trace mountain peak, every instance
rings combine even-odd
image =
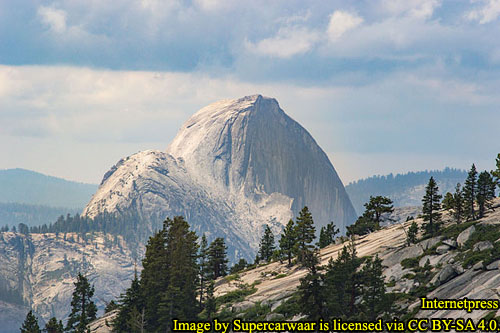
[[[240,257],[252,258],[260,239],[263,224],[268,224],[276,235],[280,233],[285,224],[307,205],[313,214],[317,229],[333,220],[342,231],[355,220],[356,214],[341,181],[327,156],[308,132],[281,109],[276,99],[257,94],[236,99],[219,101],[202,108],[185,123],[165,152],[137,154],[123,160],[110,170],[84,213],[94,216],[105,211],[125,212],[133,209],[149,220],[164,219],[169,216],[183,215],[200,235],[205,232],[209,236],[225,237],[231,250],[233,259]]]

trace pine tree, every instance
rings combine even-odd
[[[258,253],[261,260],[265,260],[266,262],[270,262],[271,259],[275,248],[275,244],[274,235],[268,225],[266,224],[264,227],[264,233],[260,243],[259,249]]]
[[[441,217],[441,213],[438,211],[442,208],[440,202],[442,196],[438,194],[438,188],[437,184],[432,176],[426,188],[426,192],[422,200],[423,207],[422,212],[423,220],[427,222],[424,227],[426,234],[433,235],[438,231]]]
[[[294,221],[291,218],[282,233],[279,241],[280,251],[282,256],[285,256],[288,261],[288,266],[292,266],[292,258],[294,254],[294,250],[296,242],[295,229]]]
[[[477,217],[475,215],[474,204],[476,199],[477,191],[477,173],[475,165],[473,164],[467,178],[463,189],[464,207],[464,214],[468,220],[473,220]]]
[[[164,222],[163,228],[150,237],[146,249],[145,257],[142,262],[143,266],[140,279],[141,292],[141,296],[144,303],[146,323],[147,331],[153,331],[159,327],[159,305],[162,299],[162,292],[167,289],[169,278],[169,265],[168,258],[166,254],[166,236],[168,225]]]
[[[230,272],[232,274],[238,273],[239,272],[243,270],[248,266],[248,262],[243,258],[240,258],[238,262],[231,267]]]
[[[206,283],[209,278],[208,255],[208,243],[205,234],[203,234],[200,244],[199,255],[199,266],[200,286],[199,301],[200,307],[202,309]]]
[[[204,306],[205,315],[207,320],[210,321],[212,320],[214,315],[215,315],[216,309],[216,303],[214,295],[214,282],[215,281],[211,280],[208,285],[207,288],[207,297]]]
[[[168,259],[169,273],[169,279],[167,288],[160,303],[160,331],[164,331],[171,323],[172,319],[176,318],[187,321],[195,320],[199,310],[197,299],[198,281],[198,277],[199,269],[197,264],[198,252],[197,236],[194,232],[189,230],[189,225],[182,216],[176,216],[173,220],[167,219],[168,228],[166,250],[166,255]]]
[[[496,161],[496,170],[491,171],[491,174],[494,178],[495,183],[500,187],[500,152],[497,156]]]
[[[29,311],[22,325],[21,330],[20,328],[21,333],[41,333],[40,327],[39,327],[36,316],[33,313],[33,311]]]
[[[347,246],[343,247],[336,260],[331,259],[328,264],[324,280],[325,292],[328,297],[326,301],[326,318],[340,318],[344,320],[353,319],[359,311],[359,299],[362,293],[361,286],[362,280],[359,272],[359,268],[361,264],[361,260],[357,256],[356,250],[353,241]]]
[[[306,205],[299,213],[299,215],[296,220],[295,233],[296,238],[296,242],[295,247],[297,255],[297,261],[303,265],[308,254],[315,246],[311,244],[315,237],[315,231],[314,222],[311,214]]]
[[[489,172],[484,171],[479,174],[477,185],[477,189],[476,200],[479,208],[478,213],[478,217],[481,218],[483,217],[486,209],[491,208],[491,202],[495,197],[496,184],[493,178]]]
[[[375,196],[377,197],[370,196],[369,202],[364,204],[366,214],[371,217],[375,224],[375,230],[378,230],[382,221],[382,214],[389,214],[394,211],[392,203],[392,200],[386,197],[380,196]]]
[[[208,263],[210,275],[210,278],[214,280],[218,278],[227,274],[227,265],[228,261],[227,256],[227,248],[224,239],[219,237],[217,238],[210,244],[208,252]]]
[[[452,193],[448,192],[447,192],[443,199],[442,204],[442,208],[445,210],[452,210],[454,206],[454,198]]]
[[[74,283],[75,289],[72,295],[71,306],[72,307],[67,324],[66,330],[71,332],[82,333],[90,332],[88,325],[91,321],[96,320],[97,308],[92,299],[94,292],[94,287],[89,284],[88,279],[79,272],[76,283]]]
[[[362,281],[361,286],[362,300],[360,304],[361,309],[359,319],[369,321],[374,321],[382,314],[390,311],[392,307],[392,301],[386,291],[383,273],[383,269],[382,260],[377,256],[374,258],[369,258],[365,263],[362,269],[359,273]]]
[[[455,189],[455,193],[453,195],[453,216],[458,225],[461,221],[464,213],[464,204],[463,191],[461,190],[461,186],[458,182]]]
[[[119,311],[117,315],[113,321],[113,332],[132,332],[133,330],[130,324],[134,314],[138,311],[143,311],[144,309],[143,301],[141,295],[140,284],[136,270],[134,273],[134,278],[131,283],[131,286],[127,289],[125,293],[120,296],[119,305],[118,307]]]
[[[416,222],[414,221],[413,221],[410,226],[408,230],[407,237],[407,245],[409,246],[412,244],[416,243],[417,241],[418,226]]]
[[[44,332],[49,333],[63,333],[64,331],[64,329],[63,324],[61,320],[57,321],[58,320],[54,317],[52,317],[46,324],[44,330]]]
[[[320,236],[318,244],[319,248],[321,249],[335,242],[335,236],[340,232],[339,229],[336,229],[334,224],[335,223],[331,222],[325,226],[322,227],[320,232]]]
[[[316,251],[305,251],[304,266],[308,268],[308,273],[305,277],[300,279],[300,284],[298,288],[301,312],[307,316],[309,320],[316,321],[324,317],[324,307],[326,300],[326,296],[322,282],[322,276],[319,271],[320,267],[318,265],[319,262]]]

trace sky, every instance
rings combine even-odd
[[[259,94],[276,98],[284,111],[306,128],[328,155],[344,183],[373,175],[452,167],[468,169],[473,162],[481,169],[493,169],[495,156],[500,152],[500,0],[360,0],[356,1],[250,0],[121,0],[22,1],[6,0],[0,3],[0,169],[20,167],[76,181],[99,184],[104,173],[121,158],[145,149],[165,150],[184,121],[202,107],[217,100]]]

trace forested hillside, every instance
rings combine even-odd
[[[20,203],[0,203],[0,226],[4,227],[7,225],[10,227],[23,223],[29,226],[35,226],[52,223],[52,222],[56,221],[59,216],[69,214],[73,215],[82,211],[82,209],[78,208],[54,207],[39,205],[32,205]]]
[[[447,167],[443,170],[438,170],[414,172],[409,172],[405,174],[399,174],[395,175],[391,174],[383,176],[378,175],[352,182],[345,187],[348,194],[358,214],[361,214],[364,209],[363,204],[368,201],[370,196],[375,196],[379,195],[389,197],[393,202],[395,207],[416,206],[421,205],[421,199],[424,193],[424,188],[430,177],[433,177],[437,182],[442,193],[453,192],[457,183],[463,183],[467,175],[466,171]]]

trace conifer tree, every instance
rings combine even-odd
[[[133,318],[133,314],[140,310],[142,312],[144,309],[143,301],[141,295],[140,284],[136,270],[134,273],[134,278],[131,283],[131,286],[127,289],[125,293],[120,296],[119,305],[119,311],[117,315],[113,321],[113,332],[132,332],[133,328],[131,325],[131,319]]]
[[[335,223],[331,222],[325,226],[322,227],[320,232],[320,236],[318,244],[319,248],[321,249],[335,242],[335,236],[340,232],[338,228],[336,229],[334,224]]]
[[[210,244],[208,252],[208,263],[210,275],[210,278],[214,280],[218,278],[227,274],[227,265],[228,261],[227,256],[227,248],[224,239],[219,237],[217,238]]]
[[[240,258],[238,262],[231,267],[230,272],[232,274],[238,273],[239,272],[243,270],[248,266],[248,262],[243,258]]]
[[[438,211],[442,208],[440,202],[442,196],[438,192],[439,190],[437,184],[433,178],[431,177],[427,186],[426,187],[426,192],[422,200],[423,207],[422,212],[423,220],[427,222],[424,227],[426,234],[434,235],[438,231],[441,218],[441,213]]]
[[[24,322],[23,323],[21,329],[20,328],[21,333],[41,333],[40,327],[39,327],[37,319],[32,310],[30,310],[27,315]]]
[[[496,184],[492,177],[490,173],[486,171],[484,171],[479,174],[477,185],[478,185],[477,190],[476,200],[478,205],[478,217],[481,218],[483,217],[486,209],[491,208],[491,202],[495,197]]]
[[[413,221],[410,226],[408,230],[407,237],[407,245],[409,246],[412,244],[416,243],[417,241],[418,226],[416,222],[414,221]]]
[[[309,252],[313,251],[314,245],[311,244],[315,237],[315,231],[314,222],[311,214],[306,205],[299,213],[299,215],[296,220],[295,233],[296,241],[295,245],[297,256],[297,261],[303,265]]]
[[[322,276],[319,271],[320,267],[318,266],[319,260],[317,255],[317,251],[306,251],[304,254],[304,266],[308,269],[308,273],[305,277],[300,279],[300,284],[298,288],[300,302],[301,312],[307,316],[309,320],[316,321],[324,317],[324,307],[326,300],[326,295],[324,292],[324,288],[322,284]]]
[[[207,297],[204,305],[206,318],[209,321],[211,321],[216,311],[216,303],[214,295],[214,282],[215,281],[211,280],[208,285],[207,288]]]
[[[452,193],[448,192],[447,192],[443,199],[442,204],[442,208],[445,210],[452,210],[454,206],[454,198]]]
[[[44,330],[44,332],[49,333],[63,333],[64,331],[64,329],[63,324],[61,320],[57,321],[58,320],[54,317],[52,317],[46,324]]]
[[[383,273],[383,268],[382,261],[376,254],[375,258],[369,258],[365,263],[362,269],[359,273],[361,276],[361,284],[362,300],[360,304],[361,310],[359,316],[361,320],[371,321],[375,321],[379,315],[390,311],[392,307],[392,301],[386,291]]]
[[[324,280],[325,292],[328,296],[325,307],[327,312],[325,317],[330,318],[340,318],[344,320],[353,319],[359,311],[359,303],[357,302],[362,293],[361,286],[362,280],[358,270],[361,264],[361,260],[357,256],[356,250],[353,241],[348,246],[344,246],[336,260],[331,259],[328,264]]]
[[[258,253],[260,260],[264,260],[269,263],[271,259],[275,248],[275,244],[274,235],[268,225],[266,224],[264,227],[264,233],[261,240]]]
[[[463,216],[464,207],[464,204],[463,191],[462,191],[460,183],[457,183],[455,190],[455,192],[453,195],[453,216],[458,225],[461,221]]]
[[[474,204],[476,199],[477,191],[477,173],[475,165],[473,164],[467,178],[463,189],[464,207],[464,214],[468,220],[473,220],[477,217],[475,215]]]
[[[386,197],[380,196],[370,196],[369,202],[364,204],[366,214],[371,217],[375,224],[376,231],[380,228],[380,224],[382,221],[382,215],[386,213],[390,214],[394,211],[392,203],[392,200]]]
[[[79,272],[76,283],[74,282],[75,289],[72,295],[71,306],[72,307],[67,324],[66,330],[71,332],[82,333],[90,332],[87,325],[92,321],[96,319],[97,309],[96,305],[92,300],[94,293],[94,287],[90,285],[87,278],[80,273]]]
[[[198,281],[198,277],[199,269],[197,264],[198,252],[197,236],[194,232],[189,230],[189,225],[182,216],[176,216],[173,220],[167,219],[168,228],[166,248],[166,255],[168,259],[169,273],[169,279],[167,288],[160,303],[160,331],[164,331],[171,323],[172,319],[176,318],[188,321],[195,320],[199,310],[197,299]]]
[[[290,219],[290,220],[283,231],[280,238],[279,243],[281,255],[285,257],[288,261],[288,266],[292,266],[292,259],[294,252],[295,245],[296,241],[294,220]]]
[[[203,305],[203,302],[205,290],[206,283],[209,278],[208,255],[208,243],[205,234],[203,234],[200,244],[199,257],[199,262],[200,290],[199,299],[200,309]]]
[[[159,326],[159,305],[162,299],[162,293],[159,291],[166,291],[169,279],[169,264],[166,252],[166,234],[168,230],[168,224],[165,222],[162,229],[150,237],[146,249],[145,257],[142,262],[143,266],[140,279],[141,291],[141,296],[144,303],[146,323],[147,329],[152,331]]]
[[[500,152],[497,156],[496,161],[496,170],[493,170],[491,173],[491,174],[494,178],[495,183],[500,187]]]

